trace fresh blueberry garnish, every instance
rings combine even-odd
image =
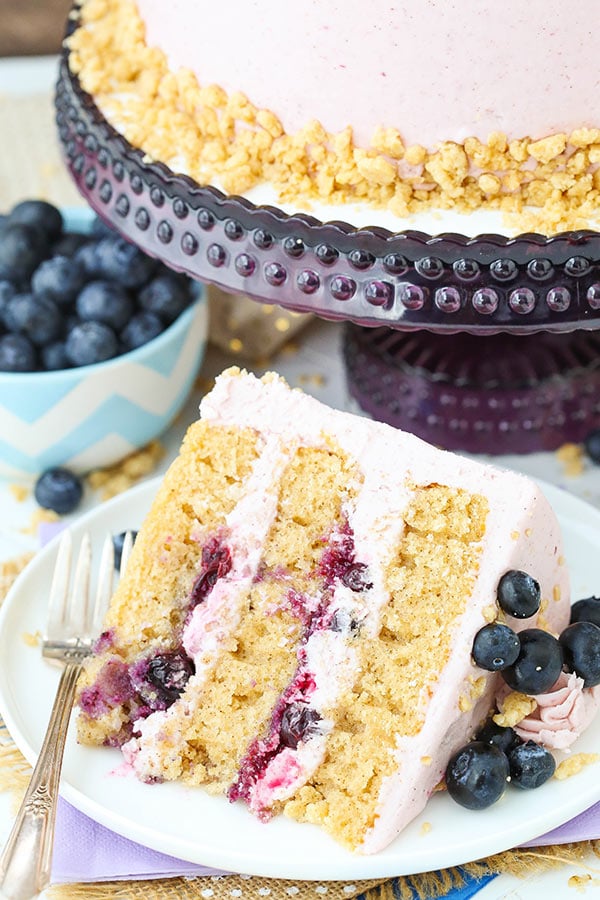
[[[25,335],[8,333],[0,336],[0,371],[11,372],[29,372],[34,371],[37,367],[37,354],[35,348],[29,339]]]
[[[520,649],[520,643],[518,635],[509,627],[500,623],[492,623],[482,627],[476,635],[473,643],[472,654],[473,659],[478,666],[489,671],[499,671],[515,663],[518,657]]]
[[[83,493],[83,486],[80,478],[71,471],[61,467],[54,467],[41,474],[35,483],[34,494],[36,501],[41,507],[52,510],[61,515],[72,512],[80,503]]]
[[[120,568],[124,542],[127,534],[130,533],[132,538],[132,543],[134,543],[138,533],[135,529],[128,532],[126,531],[113,535],[112,539],[114,551],[114,565],[117,570]]]
[[[133,312],[133,303],[126,289],[117,283],[100,280],[95,280],[88,283],[78,294],[75,305],[78,316],[84,321],[96,321],[109,326],[116,332],[120,331],[130,320]]]
[[[501,671],[503,679],[513,690],[532,695],[544,693],[551,689],[557,680],[562,670],[563,656],[560,643],[554,636],[540,629],[529,629],[520,632],[519,636],[521,647],[516,663]]]
[[[547,781],[554,773],[556,766],[555,760],[551,752],[533,741],[529,740],[513,748],[508,755],[510,771],[511,784],[522,789],[535,789]]]
[[[594,463],[600,463],[600,429],[595,429],[588,434],[584,441],[584,448],[587,455]]]
[[[103,323],[92,321],[87,321],[74,326],[67,335],[66,344],[66,353],[68,358],[74,366],[83,366],[102,362],[117,355],[118,347],[117,339],[112,329]]]
[[[582,599],[574,603],[571,609],[570,624],[580,621],[588,621],[600,627],[600,598],[594,596]]]
[[[505,791],[509,774],[509,764],[506,755],[497,747],[492,744],[481,741],[472,741],[454,754],[448,764],[446,772],[446,785],[450,796],[459,804],[469,809],[478,810],[486,808],[496,802]]]
[[[295,750],[299,742],[309,740],[318,730],[317,724],[322,718],[316,710],[300,703],[292,703],[284,709],[280,727],[280,740],[282,745]]]
[[[55,255],[43,261],[33,273],[31,280],[31,287],[34,295],[52,300],[60,306],[68,306],[74,301],[85,282],[86,276],[84,270],[75,260],[63,255]]]
[[[49,202],[36,199],[27,199],[16,204],[12,209],[9,215],[9,221],[12,222],[35,226],[45,233],[50,240],[58,238],[63,230],[63,218],[59,209]]]
[[[568,626],[559,637],[559,642],[562,649],[565,665],[568,670],[574,672],[584,680],[584,687],[588,688],[600,684],[600,628],[591,622],[579,621]]]
[[[503,575],[498,585],[497,594],[498,603],[502,610],[513,617],[521,619],[528,618],[534,615],[539,611],[541,600],[541,592],[539,583],[527,573],[519,570],[510,570]]]
[[[507,754],[522,741],[512,727],[498,726],[492,719],[488,719],[475,735],[476,740],[491,744],[495,746],[503,752]]]

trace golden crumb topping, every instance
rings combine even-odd
[[[149,159],[161,160],[177,172],[185,172],[201,184],[215,184],[231,194],[244,194],[265,180],[273,186],[281,202],[293,202],[297,208],[310,208],[310,204],[364,202],[402,217],[429,209],[455,209],[467,213],[482,207],[503,210],[511,230],[551,233],[586,227],[600,219],[600,128],[579,128],[569,134],[557,133],[533,142],[526,136],[509,142],[505,134],[492,133],[485,144],[472,136],[461,144],[448,140],[431,149],[418,145],[405,147],[401,127],[378,127],[368,148],[355,146],[351,125],[338,133],[329,133],[318,121],[310,121],[297,133],[287,133],[273,111],[256,108],[241,91],[229,94],[216,84],[199,84],[191,70],[170,71],[164,53],[145,44],[143,24],[133,0],[85,0],[80,11],[80,25],[68,40],[71,68],[105,114],[135,147],[141,148]]]

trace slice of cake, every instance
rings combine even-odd
[[[262,820],[279,813],[323,826],[333,837],[357,852],[372,853],[387,845],[422,808],[443,777],[449,759],[488,715],[501,676],[477,666],[471,657],[475,634],[494,620],[559,632],[569,620],[569,589],[557,518],[536,485],[526,478],[440,451],[387,425],[328,408],[271,374],[261,379],[230,368],[201,403],[201,419],[192,425],[139,533],[125,578],[121,580],[95,653],[86,668],[79,692],[79,740],[121,747],[133,771],[144,781],[180,780],[245,803]],[[496,599],[500,577],[513,570],[526,573],[541,586],[541,608],[524,620],[501,614]]]

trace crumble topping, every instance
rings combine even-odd
[[[145,44],[143,25],[133,0],[85,0],[80,12],[81,25],[68,40],[71,68],[105,114],[134,146],[141,148],[149,159],[161,160],[177,171],[187,173],[199,183],[217,184],[230,194],[243,194],[263,181],[272,183],[281,202],[292,201],[301,209],[315,202],[335,203],[368,202],[375,208],[384,208],[401,217],[428,209],[456,209],[465,213],[484,207],[502,210],[511,230],[552,233],[587,227],[600,220],[600,128],[578,128],[569,134],[558,133],[533,141],[528,136],[509,141],[504,133],[492,133],[485,144],[472,136],[461,144],[447,140],[431,150],[420,145],[405,147],[400,131],[388,126],[377,129],[369,148],[356,147],[350,126],[338,133],[330,133],[317,121],[310,122],[300,131],[289,135],[272,111],[256,108],[242,92],[227,94],[219,85],[200,85],[190,70],[169,71],[164,53]]]

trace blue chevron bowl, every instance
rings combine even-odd
[[[99,364],[48,372],[14,373],[0,372],[0,477],[15,480],[32,479],[50,467],[61,465],[80,473],[114,464],[165,431],[186,402],[204,355],[208,328],[208,311],[204,288],[197,282],[197,301],[185,311],[160,335],[137,349]],[[94,216],[90,209],[68,211],[65,216],[67,230],[88,230]]]
[[[185,403],[202,360],[207,335],[207,306],[202,289],[198,285],[198,300],[158,337],[135,350],[99,364],[52,372],[0,373],[0,477],[11,479],[33,478],[50,467],[61,465],[80,473],[111,465],[164,432]]]

